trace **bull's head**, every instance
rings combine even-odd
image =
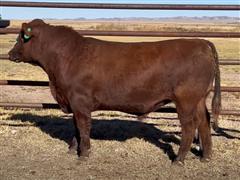
[[[40,33],[40,30],[41,26],[46,25],[43,21],[39,19],[35,19],[29,23],[23,23],[20,31],[16,41],[17,41],[13,48],[9,51],[9,58],[11,61],[18,62],[26,62],[33,63],[34,59],[34,54],[33,56],[34,48],[38,47],[37,45]]]

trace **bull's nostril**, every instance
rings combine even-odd
[[[8,54],[8,59],[11,61],[18,62],[20,58],[19,54],[15,53],[17,52],[9,51]]]

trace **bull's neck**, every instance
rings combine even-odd
[[[82,48],[84,47],[83,43],[83,37],[79,36],[74,40],[70,46],[66,46],[62,47],[62,43],[61,46],[61,50],[57,49],[55,49],[55,47],[59,47],[59,42],[55,42],[55,46],[54,45],[50,45],[47,43],[43,43],[48,45],[43,45],[42,44],[41,49],[39,54],[33,54],[35,55],[38,62],[38,63],[48,75],[50,80],[54,80],[55,78],[53,77],[61,77],[61,76],[67,69],[72,60],[73,60],[72,57],[74,53],[78,55],[78,56],[83,52]],[[66,52],[70,52],[72,51],[72,53],[63,53]],[[74,52],[73,49],[74,49],[76,50]]]
[[[49,80],[53,82],[54,81],[56,81],[55,77],[58,76],[60,67],[58,67],[62,64],[64,64],[64,59],[60,58],[58,58],[55,56],[50,56],[46,57],[43,57],[38,60],[39,66],[46,72],[49,77]],[[47,56],[46,54],[45,56]],[[49,58],[50,57],[52,58]]]

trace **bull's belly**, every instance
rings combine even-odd
[[[152,102],[134,103],[125,102],[127,103],[111,104],[109,104],[103,103],[98,106],[97,110],[106,110],[119,111],[134,115],[141,116],[148,113],[153,112],[159,109],[166,104],[170,103],[171,101],[172,100],[163,100]]]
[[[138,87],[140,88],[136,88],[129,90],[129,89],[125,91],[119,91],[120,88],[115,90],[108,91],[108,93],[105,93],[105,91],[98,92],[98,94],[95,94],[95,99],[96,99],[98,103],[97,110],[108,110],[119,111],[140,116],[158,110],[162,106],[168,103],[172,98],[171,94],[173,93],[167,89],[167,88],[163,90],[159,88],[160,89],[152,88],[146,88]]]

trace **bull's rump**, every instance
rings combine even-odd
[[[133,113],[146,113],[155,109],[165,100],[174,100],[175,96],[175,91],[179,86],[189,90],[189,93],[199,93],[203,94],[208,89],[209,85],[212,81],[214,72],[213,65],[213,58],[211,50],[205,40],[191,40],[181,39],[155,42],[133,43],[119,43],[113,42],[97,41],[90,39],[89,41],[91,53],[88,57],[91,62],[86,67],[91,75],[88,75],[89,89],[92,89],[94,98],[102,109],[120,110]],[[194,89],[199,86],[201,88]]]

